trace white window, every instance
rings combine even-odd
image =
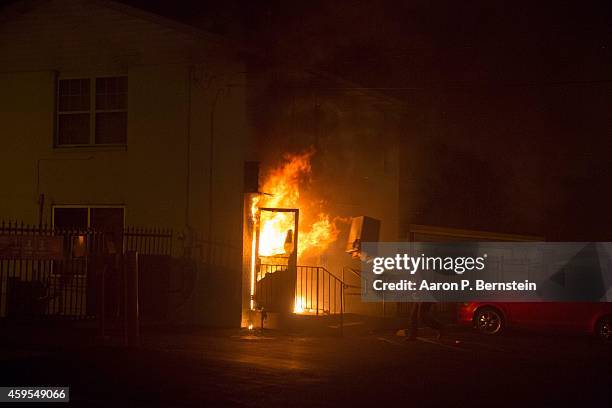
[[[59,79],[57,85],[57,122],[55,146],[123,145],[127,143],[127,77],[122,75],[117,77],[81,78],[73,78]]]

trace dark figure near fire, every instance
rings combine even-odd
[[[410,324],[406,334],[408,340],[416,340],[419,324],[420,322],[424,327],[429,327],[438,331],[438,338],[442,333],[444,329],[443,324],[433,317],[431,309],[433,302],[415,302],[412,306],[412,310],[410,316]]]

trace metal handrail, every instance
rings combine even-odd
[[[320,266],[314,266],[302,265],[298,265],[298,268],[304,267],[309,268],[317,268],[331,275],[332,278],[345,285],[347,285],[342,279],[338,277],[330,271],[324,267]]]
[[[344,280],[345,271],[347,270],[356,276],[361,280],[361,274],[359,270],[347,266],[343,266],[342,271],[343,278]],[[361,285],[355,285],[347,284],[345,281],[345,288],[348,288],[361,289]]]
[[[344,266],[342,267],[343,275],[346,270],[347,270],[356,276],[360,278],[361,278],[361,273],[359,269],[356,269],[348,266]]]
[[[351,286],[325,268],[318,266],[308,266],[302,265],[295,267],[295,290],[294,313],[301,314],[313,314],[317,316],[321,314],[332,315],[336,315],[340,317],[340,335],[343,335],[343,329],[345,305],[345,289]],[[258,273],[262,280],[265,274],[279,272],[284,273],[290,270],[290,265],[282,265],[260,264],[260,273]],[[261,295],[264,301],[275,301],[268,296],[279,296],[280,291],[286,290],[281,287],[271,288],[264,289]]]
[[[344,314],[344,293],[346,288],[352,287],[352,285],[347,285],[344,281],[324,267],[317,266],[297,265],[296,270],[295,299],[296,299],[295,310],[298,313],[311,314]],[[288,271],[289,265],[282,265],[260,264],[262,278],[267,273],[273,273],[279,271]]]
[[[344,281],[325,268],[320,266],[309,266],[303,265],[297,267],[296,286],[296,311],[303,313],[308,313],[317,315],[322,314],[344,314],[344,291],[347,286]]]

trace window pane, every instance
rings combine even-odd
[[[87,219],[87,208],[54,208],[54,227],[58,229],[86,229],[88,220]]]
[[[105,232],[107,245],[112,242],[113,248],[115,252],[122,252],[123,243],[123,236],[122,238],[124,215],[123,208],[91,208],[90,226],[97,231],[101,231]]]
[[[57,141],[58,145],[75,144],[89,144],[90,130],[90,114],[60,114],[58,117],[58,137]]]
[[[86,111],[90,109],[90,83],[89,79],[67,79],[65,80],[59,80],[59,90],[58,95],[59,99],[58,104],[58,108],[60,112],[78,111]]]
[[[95,140],[96,144],[125,144],[127,137],[127,112],[113,112],[109,113],[96,113],[96,131]]]
[[[96,110],[125,110],[127,107],[127,77],[115,77],[111,78],[96,78]]]
[[[87,229],[88,225],[88,209],[85,207],[77,208],[53,208],[53,221],[55,229],[64,230],[76,230],[81,231]],[[63,274],[83,274],[86,270],[85,260],[74,260],[69,262],[57,261],[53,261],[53,265],[52,270],[54,274],[62,275]],[[64,244],[70,252],[74,252],[74,243],[73,239],[77,237],[71,234],[64,237]]]
[[[91,227],[100,231],[122,231],[123,227],[123,208],[115,208],[98,207],[94,208],[91,208]]]

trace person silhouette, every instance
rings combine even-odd
[[[438,339],[441,335],[444,328],[443,324],[433,317],[431,310],[434,302],[414,302],[412,308],[410,316],[410,324],[406,335],[407,340],[416,340],[419,326],[421,322],[425,327],[429,327],[438,331]]]

